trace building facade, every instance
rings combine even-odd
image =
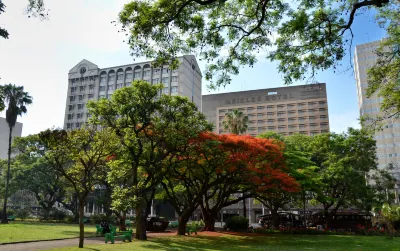
[[[64,129],[72,129],[81,127],[86,121],[90,115],[87,112],[86,103],[90,100],[97,100],[103,98],[110,98],[114,91],[120,88],[131,85],[132,81],[137,80],[143,80],[153,84],[163,83],[165,87],[162,91],[162,94],[187,96],[190,101],[195,103],[199,110],[201,110],[201,82],[202,76],[195,57],[191,55],[186,55],[178,58],[180,62],[179,68],[175,70],[171,70],[166,66],[158,68],[153,68],[151,61],[137,63],[133,64],[104,68],[99,68],[96,64],[83,60],[70,70],[68,76],[68,88],[65,112],[64,125]]]
[[[372,118],[383,114],[380,111],[380,103],[384,100],[375,94],[368,99],[366,95],[366,90],[368,86],[367,79],[367,70],[376,63],[377,57],[375,50],[379,47],[381,40],[373,42],[357,45],[355,49],[354,62],[356,86],[357,90],[359,111],[361,117],[366,115]],[[378,162],[380,168],[383,168],[392,163],[395,164],[399,163],[400,159],[400,120],[398,119],[386,121],[382,131],[376,131],[374,137],[376,141]],[[400,175],[396,178],[400,181]]]
[[[248,116],[249,120],[248,128],[246,133],[254,136],[267,131],[275,131],[283,135],[290,135],[297,133],[308,135],[315,135],[320,133],[329,132],[329,121],[326,87],[326,83],[318,83],[320,84],[303,85],[275,88],[246,91],[207,95],[203,95],[203,101],[202,110],[208,121],[214,124],[214,132],[219,133],[227,133],[222,126],[222,122],[226,113],[236,108]]]
[[[9,131],[9,127],[7,123],[5,118],[0,117],[0,159],[7,159],[8,155]],[[23,124],[18,122],[17,121],[12,131],[12,140],[16,137],[21,137]]]

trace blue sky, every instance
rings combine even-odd
[[[23,15],[27,0],[3,0],[6,6],[6,13],[0,15],[0,26],[6,27],[11,35],[9,40],[0,39],[0,84],[12,83],[18,85],[22,85],[34,97],[34,103],[28,107],[28,114],[17,120],[23,123],[23,135],[32,134],[51,127],[59,127],[63,125],[64,113],[67,91],[67,76],[70,69],[84,58],[102,67],[128,64],[135,61],[129,54],[129,47],[123,42],[124,38],[110,22],[116,19],[119,11],[128,0],[68,0],[68,4],[60,1],[45,0],[47,7],[50,11],[50,19],[45,22]],[[348,55],[343,62],[342,73],[334,73],[330,70],[318,74],[316,81],[327,83],[329,113],[331,131],[341,132],[351,126],[358,127],[358,114],[357,99],[354,75],[352,69],[345,71],[349,66],[350,59]],[[252,68],[246,67],[241,70],[239,76],[232,76],[233,80],[231,84],[225,88],[221,88],[216,92],[226,92],[278,87],[283,86],[282,76],[278,72],[275,63],[262,59]],[[384,35],[384,31],[373,21],[373,12],[366,11],[357,17],[353,26],[354,39],[353,45],[381,39]],[[211,93],[206,88],[207,83],[203,82],[203,94]],[[204,64],[200,62],[200,66],[204,71]]]

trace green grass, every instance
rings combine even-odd
[[[42,240],[46,240],[62,238],[79,237],[79,228],[78,224],[52,224],[25,222],[11,222],[6,225],[0,225],[0,243],[17,242],[23,241]],[[95,236],[95,227],[85,225],[85,236]]]
[[[295,235],[291,236],[285,235],[271,235],[269,236],[245,237],[232,236],[216,237],[195,236],[177,237],[160,237],[152,238],[147,241],[134,241],[131,243],[122,243],[118,240],[116,244],[98,245],[88,245],[81,249],[74,247],[55,249],[51,249],[54,251],[70,251],[74,250],[79,251],[89,250],[102,251],[110,251],[114,250],[123,251],[139,250],[143,251],[158,250],[170,251],[171,250],[207,251],[226,250],[232,251],[237,250],[251,251],[255,250],[278,251],[312,250],[319,251],[381,251],[396,251],[400,250],[400,237],[393,240],[389,240],[385,237],[355,236],[307,236]]]

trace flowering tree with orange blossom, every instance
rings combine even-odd
[[[208,175],[207,188],[202,196],[200,204],[205,224],[204,231],[214,231],[214,224],[220,210],[225,207],[236,203],[261,191],[266,191],[274,187],[287,191],[297,191],[299,187],[295,179],[288,174],[285,166],[285,162],[282,153],[283,149],[281,145],[268,139],[255,138],[251,136],[245,135],[226,134],[222,135],[211,133],[201,133],[196,143],[200,146],[197,150],[199,161],[203,161],[203,168],[213,171],[212,175]],[[241,194],[235,197],[235,194]]]

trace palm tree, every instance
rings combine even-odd
[[[10,175],[11,148],[12,138],[12,131],[16,123],[18,116],[21,116],[27,112],[26,104],[27,105],[32,103],[32,97],[27,94],[24,90],[23,86],[17,86],[10,84],[4,86],[0,86],[0,103],[1,103],[0,107],[3,111],[7,106],[6,113],[6,120],[9,127],[9,134],[8,157],[8,166],[7,171],[5,191],[4,200],[1,223],[8,223],[6,211],[8,195],[8,190]]]
[[[248,125],[248,116],[245,116],[243,112],[238,110],[239,109],[233,109],[233,110],[225,114],[225,116],[222,122],[222,127],[223,125],[224,129],[234,134],[240,134],[246,132]],[[246,210],[247,212],[245,198],[243,192],[243,216],[246,217]]]
[[[239,109],[233,109],[233,110],[225,114],[225,116],[223,120],[222,125],[224,129],[234,134],[240,134],[246,132],[248,125],[248,117],[244,115],[244,113],[243,112],[238,110]]]
[[[381,213],[388,228],[388,236],[389,238],[393,238],[394,234],[394,221],[396,221],[400,219],[400,207],[398,206],[391,206],[387,203],[384,203],[381,209]]]

